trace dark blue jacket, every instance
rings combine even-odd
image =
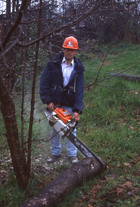
[[[78,58],[74,57],[74,64],[75,62],[74,69],[71,75],[70,80],[67,86],[65,88],[63,85],[63,76],[61,67],[61,63],[63,58],[63,53],[60,53],[56,58],[48,62],[47,66],[45,68],[43,73],[41,77],[40,86],[40,97],[42,101],[44,104],[48,104],[52,102],[57,105],[58,104],[60,105],[72,107],[74,112],[82,113],[83,109],[83,102],[84,82],[84,68],[82,64]]]

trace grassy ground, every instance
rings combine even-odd
[[[107,169],[103,174],[86,181],[83,185],[76,189],[67,196],[64,202],[59,205],[59,207],[73,206],[78,207],[93,207],[91,206],[99,207],[112,206],[116,207],[118,206],[125,207],[139,206],[140,204],[139,190],[140,160],[139,154],[140,136],[140,83],[133,83],[122,79],[119,77],[110,78],[108,74],[110,72],[118,73],[131,67],[131,69],[123,73],[135,76],[140,76],[140,64],[139,64],[133,68],[132,66],[139,63],[140,51],[138,46],[121,44],[113,47],[103,46],[104,57],[102,59],[104,62],[99,61],[99,58],[95,55],[91,60],[90,53],[86,64],[85,81],[85,86],[92,85],[92,87],[86,88],[84,99],[85,107],[84,112],[81,118],[78,135],[86,144],[91,149],[104,160],[107,162]],[[100,84],[92,84],[98,75],[98,80],[104,80],[98,83]],[[101,72],[98,73],[99,68]]]
[[[140,50],[139,45],[121,43],[117,45],[103,45],[95,49],[91,47],[89,52],[85,54],[79,54],[85,67],[85,87],[84,102],[85,108],[80,121],[77,135],[93,152],[101,157],[107,164],[107,170],[101,174],[88,180],[68,194],[64,201],[57,207],[135,207],[140,206],[139,184],[140,170],[140,156],[139,152],[140,140],[140,83],[127,81],[119,77],[110,77],[109,72],[127,74],[135,76],[140,76]],[[63,150],[64,157],[55,165],[47,166],[46,159],[50,152],[48,142],[34,142],[33,147],[32,172],[32,177],[29,188],[23,193],[18,190],[12,170],[10,157],[7,145],[5,141],[3,126],[1,121],[0,131],[2,131],[0,152],[1,156],[0,160],[1,164],[0,171],[1,180],[0,197],[0,206],[16,207],[22,202],[36,193],[45,185],[70,165],[66,158],[65,147]],[[34,126],[34,139],[45,139],[49,138],[46,121],[42,115],[42,104],[38,101],[36,105],[36,123]]]

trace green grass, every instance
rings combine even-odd
[[[139,63],[140,49],[139,45],[121,43],[117,45],[104,45],[100,46],[100,50],[107,55],[105,61],[103,56],[90,53],[86,55],[82,54],[82,61],[85,67],[85,86],[87,86],[91,83],[93,83],[89,89],[85,88],[84,99],[85,108],[78,126],[77,133],[78,137],[96,154],[100,156],[107,164],[107,170],[101,174],[88,180],[84,181],[82,185],[72,190],[58,207],[85,207],[89,206],[102,207],[108,206],[115,207],[137,207],[140,196],[138,192],[139,186],[139,163],[140,129],[140,113],[139,109],[140,105],[140,83],[127,81],[119,77],[112,77],[107,73],[112,72],[117,73],[126,69],[132,68],[124,73],[135,76],[140,76],[140,65],[133,67],[131,67]],[[38,174],[33,173],[30,185],[26,192],[19,192],[16,184],[14,176],[8,175],[10,176],[7,182],[3,184],[0,190],[0,203],[4,204],[9,207],[16,206],[21,202],[29,197],[33,196],[38,191],[46,184],[46,180],[51,180],[66,168],[66,166],[59,166],[47,177],[45,177],[42,171]],[[48,129],[42,116],[41,105],[40,101],[38,101],[36,106],[38,112],[36,116],[36,123],[34,126],[34,137],[44,138],[48,132]],[[46,151],[46,145],[38,143],[33,143],[33,155],[34,153],[33,166],[34,164],[34,159],[41,153]],[[102,80],[96,86],[93,82],[98,75],[98,80]],[[0,142],[7,148],[4,137],[3,137]],[[0,132],[5,133],[2,127],[0,127]],[[100,73],[97,72],[101,69]]]
[[[99,207],[103,206],[126,207],[137,206],[139,198],[138,190],[139,186],[139,168],[140,166],[138,161],[140,141],[140,129],[139,122],[140,116],[139,112],[140,100],[140,83],[129,82],[119,77],[109,78],[106,81],[102,81],[99,85],[95,86],[94,84],[85,92],[84,99],[85,108],[79,124],[78,135],[94,153],[100,156],[107,164],[107,170],[97,177],[92,178],[88,181],[84,182],[83,185],[76,189],[67,196],[63,203],[60,204],[59,207],[73,206],[75,207],[80,206],[84,207],[89,205]],[[107,58],[106,62],[103,66],[98,80],[108,77],[108,72],[113,72],[117,73],[134,65],[139,62],[140,47],[133,45],[124,45],[119,45],[113,46],[112,50],[107,46],[102,48],[107,52]],[[85,85],[94,82],[97,72],[97,62],[92,65],[94,61],[87,60],[89,61],[85,63],[89,66],[85,73]],[[125,73],[135,76],[136,75],[140,76],[140,65]],[[100,186],[97,192],[91,193],[99,186]],[[131,189],[127,185],[128,180],[131,184]],[[118,193],[120,188],[123,193]],[[126,183],[126,186],[122,185]],[[120,186],[124,186],[121,189]]]

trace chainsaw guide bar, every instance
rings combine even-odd
[[[54,111],[50,111],[47,109],[45,110],[45,114],[49,122],[49,123],[61,137],[65,137],[66,136],[76,147],[85,157],[93,157],[100,163],[103,170],[107,169],[106,168],[106,165],[102,159],[94,154],[85,144],[81,141],[72,133],[75,128],[76,125],[75,122],[72,121],[72,115],[66,110],[62,108],[55,108],[55,110]]]

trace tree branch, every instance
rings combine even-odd
[[[18,38],[13,42],[12,43],[6,50],[3,51],[5,52],[2,52],[1,56],[4,56],[12,50],[14,46],[15,47],[16,46],[19,40]]]
[[[47,34],[46,35],[46,30],[43,31],[40,37],[41,38],[39,38],[28,43],[18,43],[18,46],[25,47],[31,46],[32,45],[40,41],[41,40],[46,38],[54,33],[60,32],[62,30],[68,28],[77,24],[88,17],[91,13],[95,12],[98,8],[106,2],[108,1],[106,0],[101,1],[98,5],[97,5],[90,9],[85,13],[80,16],[80,17],[73,21],[68,23],[67,25],[62,25],[64,26],[59,27],[56,29],[52,31]]]
[[[9,41],[10,38],[13,33],[18,26],[21,20],[23,15],[23,11],[26,9],[27,5],[30,1],[31,0],[23,0],[21,6],[21,8],[20,8],[18,16],[14,24],[10,29],[7,34],[3,42],[2,43],[2,47],[4,48]]]

